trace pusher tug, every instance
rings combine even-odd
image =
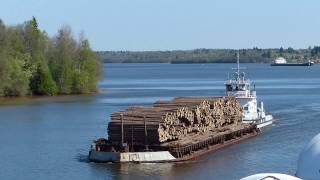
[[[234,97],[239,101],[243,108],[243,116],[242,121],[245,123],[256,123],[258,128],[262,128],[264,127],[272,124],[274,119],[272,115],[265,112],[263,102],[260,102],[260,107],[258,107],[258,103],[256,93],[255,85],[253,85],[254,87],[252,91],[251,88],[250,83],[251,85],[250,79],[246,78],[246,76],[245,72],[240,72],[239,53],[237,53],[237,65],[236,72],[234,72],[233,77],[232,79],[228,79],[225,84],[226,86],[226,95],[228,96],[232,96]]]

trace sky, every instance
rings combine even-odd
[[[0,0],[0,18],[8,25],[13,25],[21,23],[35,16],[39,23],[39,27],[47,32],[52,37],[64,24],[72,27],[74,36],[78,36],[82,31],[90,41],[92,48],[99,51],[112,50],[146,51],[155,50],[184,50],[200,48],[230,48],[234,49],[259,47],[260,48],[276,48],[283,47],[304,48],[320,44],[320,0],[300,0]]]

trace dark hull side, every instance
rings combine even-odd
[[[171,155],[172,159],[161,158],[161,160],[155,159],[151,159],[151,155],[144,159],[142,158],[147,156],[145,155],[140,155],[143,156],[141,159],[139,154],[133,156],[139,156],[139,158],[135,158],[134,160],[130,159],[131,155],[129,155],[126,159],[125,155],[130,153],[143,154],[143,153],[148,154],[148,152],[126,152],[106,151],[102,151],[95,149],[91,149],[89,153],[89,160],[93,162],[97,162],[102,163],[108,162],[123,163],[128,162],[141,163],[145,162],[152,163],[177,162],[181,162],[190,160],[194,160],[203,155],[207,153],[216,151],[230,145],[238,143],[245,140],[256,136],[261,133],[260,129],[256,129],[256,125],[250,125],[252,126],[236,130],[230,131],[230,132],[215,136],[203,136],[201,140],[194,143],[189,144],[182,144],[171,146],[161,150],[155,148],[150,151],[151,153],[158,152],[162,153],[165,151]],[[165,155],[160,156],[165,158]],[[101,146],[99,144],[96,148]]]
[[[270,65],[273,66],[311,66],[314,64],[312,63],[288,63],[278,64],[274,63]]]
[[[170,161],[173,162],[181,162],[190,160],[194,160],[205,154],[212,152],[214,152],[218,150],[234,144],[236,144],[248,139],[252,138],[260,134],[262,132],[258,131],[256,132],[251,133],[241,136],[242,137],[237,137],[233,139],[226,141],[220,144],[212,145],[207,146],[206,148],[202,148],[193,152],[188,155],[187,155],[180,157],[179,156],[176,160]]]

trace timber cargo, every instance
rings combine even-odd
[[[188,160],[195,158],[203,154],[243,140],[257,135],[260,131],[254,123],[242,123],[243,109],[235,97],[226,97],[179,97],[172,100],[155,102],[152,107],[133,106],[123,111],[116,112],[112,114],[108,127],[108,139],[103,138],[96,140],[89,153],[89,160],[96,162],[172,162]]]

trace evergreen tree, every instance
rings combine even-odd
[[[33,90],[33,94],[38,95],[55,95],[57,92],[57,87],[55,82],[52,77],[48,64],[44,63],[42,63],[38,65],[35,75],[32,78],[32,80],[30,84]]]

